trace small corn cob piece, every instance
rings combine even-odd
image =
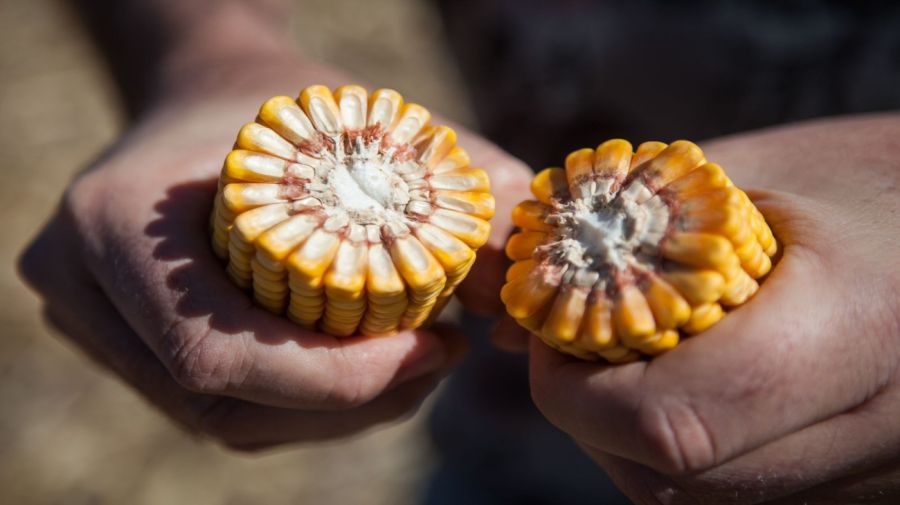
[[[705,330],[725,316],[725,310],[746,302],[759,289],[758,280],[769,272],[778,246],[767,223],[745,193],[733,185],[720,166],[706,161],[699,147],[685,140],[672,143],[646,142],[633,151],[631,144],[619,139],[570,153],[563,168],[549,168],[535,175],[531,185],[535,199],[522,202],[513,210],[512,220],[522,230],[509,238],[506,254],[513,260],[501,296],[510,315],[554,349],[585,359],[624,362],[659,354],[677,345],[681,338]]]
[[[212,245],[217,255],[227,261],[226,271],[238,286],[252,291],[253,299],[266,310],[285,315],[300,325],[339,336],[357,334],[388,335],[405,328],[416,328],[433,319],[472,267],[476,251],[488,238],[494,205],[486,172],[469,166],[468,154],[456,145],[456,134],[450,127],[429,125],[430,113],[419,105],[408,103],[394,90],[380,89],[370,94],[360,86],[346,85],[333,92],[321,85],[304,89],[296,101],[283,95],[264,102],[255,121],[243,126],[222,170],[210,222]]]

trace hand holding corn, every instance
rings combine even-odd
[[[296,101],[286,96],[273,97],[262,105],[256,122],[246,124],[238,134],[235,149],[226,157],[210,221],[212,248],[227,264],[228,275],[241,288],[251,288],[256,302],[273,313],[283,314],[301,326],[341,337],[353,335],[387,336],[434,321],[476,261],[476,251],[488,242],[495,205],[486,171],[470,166],[469,154],[456,143],[456,132],[447,126],[430,124],[431,112],[416,103],[405,103],[399,92],[383,88],[370,93],[359,85],[344,85],[333,92],[320,84],[305,88]]]
[[[700,335],[687,338],[674,349],[651,360],[611,366],[581,362],[552,350],[534,337],[530,345],[532,398],[548,419],[573,437],[636,503],[756,503],[782,499],[787,503],[855,503],[867,496],[894,502],[897,495],[880,493],[895,488],[900,450],[900,367],[900,142],[900,118],[897,114],[813,123],[734,137],[703,146],[707,157],[723,165],[739,187],[758,189],[750,194],[771,225],[784,253],[755,296]]]
[[[677,346],[682,333],[695,335],[708,329],[724,316],[723,306],[734,308],[744,303],[760,288],[756,280],[768,273],[778,246],[766,221],[742,190],[735,187],[719,165],[706,161],[700,148],[689,141],[641,143],[635,153],[629,141],[614,139],[603,142],[595,149],[585,148],[570,153],[563,168],[547,168],[535,176],[531,189],[535,199],[525,200],[513,209],[513,222],[522,229],[508,240],[507,255],[516,262],[507,272],[507,283],[500,293],[510,315],[552,347],[587,360],[603,359],[616,363],[632,362],[642,355],[657,355]]]
[[[223,264],[210,247],[209,217],[223,160],[242,124],[251,121],[266,98],[281,93],[298,93],[298,83],[335,80],[326,72],[307,67],[233,89],[218,83],[214,93],[199,94],[192,88],[177,96],[165,97],[147,112],[106,156],[74,181],[53,218],[24,254],[20,266],[23,276],[43,298],[48,321],[79,347],[124,379],[177,422],[235,448],[252,449],[300,441],[342,436],[407,415],[461,358],[467,344],[455,333],[388,327],[397,333],[389,337],[369,337],[356,332],[342,339],[303,327],[254,305],[251,298],[229,279]],[[497,210],[505,216],[528,183],[528,168],[487,142],[457,128],[472,162],[493,170]],[[483,304],[484,299],[496,300],[504,276],[502,266],[478,274],[479,289],[461,297],[465,303]],[[496,236],[478,235],[479,258],[501,263],[509,218],[494,220]],[[241,59],[240,73],[268,72],[271,61],[258,68]],[[465,268],[484,269],[467,255]],[[278,68],[291,68],[287,61]]]

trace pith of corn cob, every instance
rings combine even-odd
[[[564,168],[547,168],[534,177],[531,188],[536,199],[521,202],[513,211],[513,222],[522,230],[510,237],[505,252],[515,262],[509,269],[501,296],[510,315],[550,346],[579,358],[626,362],[672,349],[683,336],[701,332],[722,319],[727,309],[742,304],[758,290],[758,280],[770,270],[777,245],[768,224],[744,192],[733,185],[720,166],[706,161],[700,148],[688,141],[642,143],[634,153],[629,142],[617,139],[602,143],[595,149],[581,149],[568,155]]]
[[[296,101],[284,95],[264,102],[255,121],[244,126],[224,163],[211,219],[212,246],[219,257],[227,260],[227,273],[239,287],[251,289],[256,303],[275,313],[284,314],[300,325],[340,336],[355,334],[388,335],[400,329],[419,327],[435,316],[467,274],[475,258],[475,251],[487,241],[494,205],[485,171],[470,167],[467,153],[456,145],[456,133],[447,126],[429,126],[430,112],[418,104],[406,103],[398,92],[383,88],[370,93],[360,86],[346,85],[333,92],[319,85],[305,88]]]

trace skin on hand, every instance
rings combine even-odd
[[[341,339],[308,331],[254,306],[249,296],[227,280],[223,264],[212,254],[207,229],[218,171],[237,129],[263,100],[256,96],[242,100],[228,99],[162,106],[141,120],[121,142],[70,186],[56,215],[22,256],[20,267],[23,277],[44,298],[46,315],[53,325],[96,359],[119,374],[177,421],[239,448],[256,448],[294,441],[339,436],[400,416],[412,410],[465,353],[465,337],[442,329],[406,331],[387,338],[354,337]],[[503,159],[513,160],[484,142],[470,151],[473,159],[489,165]],[[506,232],[498,228],[486,255],[501,254]],[[498,200],[499,213],[508,214],[513,202]],[[487,289],[500,290],[502,271]],[[477,292],[474,300],[497,295]],[[512,160],[509,167],[522,168]]]
[[[121,140],[69,186],[56,214],[19,259],[21,275],[43,299],[45,316],[54,327],[102,365],[114,371],[178,423],[238,449],[257,449],[293,442],[342,436],[410,413],[465,354],[465,337],[440,327],[403,332],[387,338],[354,337],[341,339],[307,330],[254,306],[249,296],[227,280],[224,266],[212,253],[207,226],[219,171],[240,126],[251,119],[268,96],[294,93],[313,82],[334,86],[353,81],[300,60],[269,37],[262,37],[253,16],[245,17],[233,2],[213,16],[205,16],[187,38],[199,42],[177,51],[160,66],[162,75],[148,77],[159,86],[140,103],[138,119]],[[487,263],[501,257],[510,213],[530,175],[523,165],[484,140],[460,129],[460,144],[466,147],[474,163],[489,170],[498,191],[494,237],[479,253]],[[492,277],[486,273],[480,288],[466,297],[471,304],[498,297],[504,269]]]
[[[558,354],[532,337],[530,349],[532,397],[549,420],[572,436],[636,503],[757,503],[783,500],[787,503],[855,503],[859,501],[897,503],[900,491],[900,389],[897,364],[900,359],[900,135],[900,118],[897,114],[821,121],[731,137],[704,145],[707,158],[725,166],[738,186],[752,190],[749,194],[766,217],[782,247],[782,256],[756,296],[710,329],[651,361],[612,367],[583,362]]]

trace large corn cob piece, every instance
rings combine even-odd
[[[447,126],[429,126],[430,114],[423,106],[405,102],[395,90],[381,89],[370,93],[355,84],[341,87],[334,92],[319,85],[304,89],[296,101],[283,95],[264,102],[255,121],[244,126],[224,163],[211,219],[212,244],[216,254],[227,261],[227,273],[239,287],[251,289],[257,303],[270,311],[285,315],[300,325],[343,337],[353,334],[387,335],[404,328],[416,328],[434,317],[466,275],[475,259],[475,251],[487,241],[494,205],[485,171],[470,167],[466,151],[455,145],[456,133]]]
[[[643,142],[634,153],[629,142],[617,139],[604,142],[595,149],[583,149],[570,153],[563,168],[548,168],[537,174],[531,183],[535,199],[522,202],[513,211],[513,222],[522,230],[509,239],[506,252],[515,263],[510,267],[501,296],[511,316],[553,348],[581,358],[625,362],[670,350],[686,335],[699,333],[719,321],[727,309],[745,303],[759,288],[757,280],[770,271],[777,244],[766,221],[744,192],[734,186],[720,166],[706,161],[700,148],[691,142],[678,141],[668,145],[658,142]]]

